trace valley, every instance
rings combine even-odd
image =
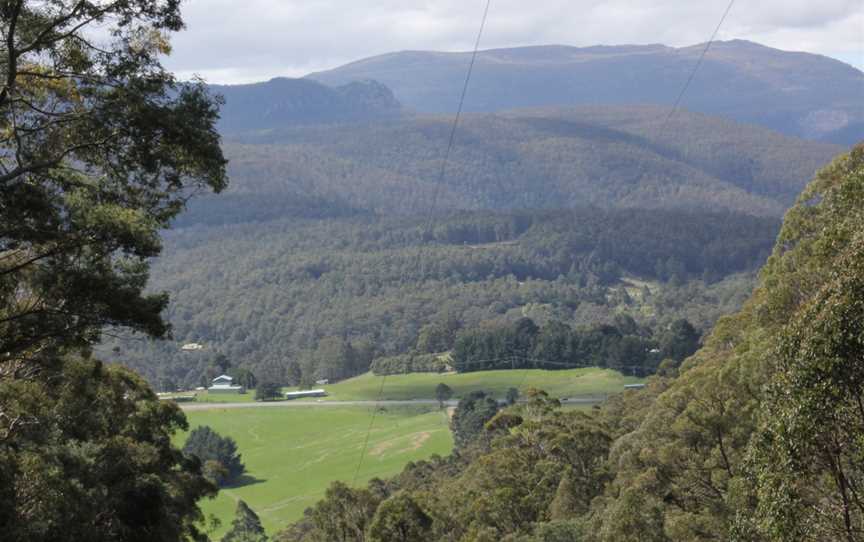
[[[0,8],[0,538],[14,542],[493,542],[864,542],[864,73],[855,49],[864,10],[853,2],[810,4],[613,1],[585,4],[539,0],[528,8],[512,2],[258,2],[246,4],[160,0],[15,0]]]

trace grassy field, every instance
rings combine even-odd
[[[434,388],[442,381],[452,388],[457,399],[474,390],[485,390],[502,399],[509,387],[516,387],[523,391],[530,387],[542,389],[559,398],[593,396],[602,399],[605,395],[622,391],[624,385],[643,382],[641,378],[625,376],[613,370],[594,368],[582,368],[560,371],[550,371],[537,369],[490,371],[470,373],[417,373],[387,376],[381,398],[387,400],[424,399],[434,399]],[[324,401],[376,400],[383,378],[368,373],[330,385],[315,386],[325,388],[328,394]],[[253,390],[242,394],[218,394],[210,395],[205,391],[195,392],[195,402],[201,403],[252,402],[255,394]],[[283,388],[283,391],[295,391],[299,388]]]
[[[212,535],[218,539],[230,525],[237,499],[243,499],[260,515],[269,533],[274,533],[292,521],[300,518],[304,509],[319,500],[332,480],[352,481],[371,418],[372,406],[313,406],[297,408],[263,408],[225,409],[215,406],[212,410],[187,412],[190,426],[209,425],[221,434],[234,437],[248,470],[248,479],[237,487],[223,489],[217,498],[202,503],[203,511],[220,519],[222,527]],[[624,376],[614,371],[594,368],[560,371],[525,370],[448,374],[419,373],[378,377],[369,373],[324,387],[330,395],[324,400],[364,401],[377,399],[383,382],[382,400],[432,399],[438,382],[445,382],[454,390],[456,399],[480,388],[502,398],[509,387],[517,387],[523,392],[530,387],[540,388],[559,398],[592,397],[600,401],[608,394],[621,392],[625,384],[642,382],[637,378]],[[449,453],[452,443],[445,414],[429,406],[389,407],[376,416],[369,439],[368,454],[357,477],[358,485],[375,476],[384,477],[398,473],[408,461]],[[249,402],[255,394],[211,396],[198,392],[198,402]]]
[[[434,399],[437,383],[444,382],[454,390],[456,399],[476,390],[484,390],[500,398],[504,397],[508,388],[517,386],[522,392],[531,387],[541,389],[558,398],[594,396],[601,400],[605,395],[621,392],[625,384],[640,383],[644,379],[624,376],[615,371],[596,368],[582,368],[560,371],[532,370],[508,370],[467,373],[417,373],[387,376],[381,394],[383,400]],[[329,395],[325,400],[376,400],[380,391],[383,378],[367,373],[332,385],[322,386]]]
[[[215,499],[201,502],[203,511],[220,519],[223,526],[210,537],[218,540],[230,526],[237,499],[243,499],[259,514],[269,535],[302,516],[304,509],[319,500],[332,480],[351,481],[360,457],[365,435],[371,421],[371,409],[367,407],[310,407],[305,408],[218,409],[186,413],[191,427],[207,424],[220,433],[235,439],[247,469],[247,478],[241,486],[222,489]],[[446,455],[453,445],[444,412],[428,408],[412,407],[390,407],[377,413],[370,435],[367,454],[357,478],[358,486],[374,476],[385,477],[399,473],[407,462],[424,458],[436,453]]]

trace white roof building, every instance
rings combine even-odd
[[[223,374],[213,379],[212,384],[208,389],[209,391],[218,392],[222,391],[241,392],[244,390],[243,386],[236,386],[232,385],[233,378]]]
[[[325,389],[315,389],[313,390],[306,390],[290,392],[285,392],[284,395],[286,399],[292,399],[308,397],[323,397],[327,395]]]

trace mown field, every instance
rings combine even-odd
[[[547,391],[550,395],[561,398],[574,397],[595,397],[600,401],[608,394],[621,392],[625,384],[644,382],[640,378],[625,376],[616,371],[594,367],[557,371],[532,369],[524,370],[506,370],[465,373],[417,373],[387,376],[382,385],[382,377],[368,373],[328,386],[322,386],[329,395],[325,400],[375,400],[381,391],[381,400],[435,399],[435,386],[442,382],[453,389],[455,398],[459,398],[475,390],[483,390],[499,398],[504,398],[509,387],[516,387],[522,392],[532,387]]]
[[[560,371],[551,371],[534,369],[510,371],[506,370],[469,373],[417,373],[387,376],[380,397],[385,400],[435,399],[434,391],[439,382],[444,382],[454,390],[454,398],[458,399],[471,391],[484,390],[502,399],[509,387],[516,387],[523,391],[531,387],[542,389],[559,398],[576,397],[584,398],[590,396],[602,400],[607,394],[620,392],[625,384],[640,383],[643,379],[623,375],[616,371],[597,368],[582,368]],[[317,386],[325,389],[329,395],[323,401],[377,400],[383,377],[366,373],[331,385]],[[196,402],[250,402],[254,400],[254,390],[242,395],[225,394],[209,395],[205,392],[198,392]],[[294,391],[298,388],[284,388],[284,391]]]
[[[191,427],[207,424],[220,433],[236,439],[248,472],[242,484],[221,490],[217,498],[202,502],[204,512],[219,519],[223,525],[211,535],[217,539],[227,530],[233,517],[236,499],[244,499],[260,516],[270,534],[301,517],[304,509],[319,500],[332,480],[353,481],[374,406],[310,406],[298,408],[221,408],[215,404],[212,410],[186,412]],[[593,368],[562,371],[527,370],[482,372],[462,374],[432,374],[420,373],[379,377],[369,373],[325,387],[330,395],[323,400],[375,401],[384,382],[381,400],[432,399],[438,382],[445,382],[455,391],[455,399],[480,388],[502,398],[509,387],[518,387],[523,394],[530,387],[544,389],[554,396],[602,399],[608,394],[621,392],[625,384],[641,382],[638,378],[626,377],[615,371]],[[429,405],[388,406],[378,411],[370,433],[368,451],[356,479],[358,485],[374,477],[385,477],[398,473],[407,462],[450,452],[452,443],[446,414]],[[242,395],[220,395],[209,397],[211,401],[250,402],[255,393]],[[198,402],[208,402],[207,394],[199,394]],[[182,444],[184,434],[177,441]]]
[[[202,501],[203,512],[218,518],[223,525],[210,536],[218,540],[230,526],[237,499],[243,499],[259,514],[269,534],[273,534],[292,521],[300,518],[304,509],[320,499],[332,480],[352,481],[370,423],[372,410],[368,407],[327,407],[285,408],[219,409],[186,413],[191,427],[209,425],[221,434],[230,436],[235,439],[247,469],[247,478],[237,487],[223,488],[215,499]],[[374,476],[385,477],[398,473],[407,462],[451,452],[452,440],[448,427],[446,413],[431,407],[388,407],[376,415],[370,434],[367,454],[357,477],[357,484],[362,484]],[[180,435],[179,444],[186,438]]]

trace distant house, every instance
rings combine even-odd
[[[245,393],[245,390],[243,386],[236,386],[232,385],[233,378],[227,375],[221,375],[213,379],[212,384],[208,389],[208,393],[234,393],[236,394]]]
[[[284,394],[286,399],[292,399],[312,397],[325,397],[327,394],[324,389],[315,389],[313,390],[307,390],[291,392],[287,392]]]
[[[197,343],[187,343],[181,346],[181,351],[196,351],[203,350],[204,348],[203,344]]]

